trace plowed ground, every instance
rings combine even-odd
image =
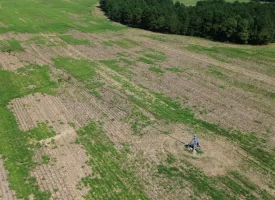
[[[0,178],[0,199],[34,198],[41,199],[196,199],[269,199],[275,198],[275,158],[275,122],[275,82],[274,45],[261,47],[241,46],[229,44],[219,44],[206,40],[189,37],[165,35],[133,29],[95,33],[77,29],[60,33],[33,33],[25,34],[9,32],[1,36],[2,40],[9,40],[14,38],[19,41],[24,51],[0,52],[1,77],[17,77],[9,81],[0,80],[0,91],[4,93],[0,100],[1,109],[8,109],[13,115],[6,117],[12,122],[16,120],[17,128],[11,141],[16,140],[18,131],[28,146],[23,148],[33,151],[27,159],[35,164],[23,169],[28,173],[14,172],[11,164],[4,164],[14,161],[19,170],[21,165],[16,160],[18,154],[9,154],[5,145],[0,150]],[[195,154],[184,148],[184,143],[191,141],[193,133],[198,135],[203,151]],[[81,15],[69,15],[85,28],[100,22],[81,22]],[[32,189],[24,190],[24,184],[16,184],[32,180],[34,185]],[[0,131],[12,132],[0,120]],[[97,17],[105,20],[100,10],[94,10]],[[35,71],[46,69],[45,74],[38,76]],[[44,127],[47,131],[43,135],[38,131]],[[9,90],[19,93],[7,95]],[[67,40],[62,40],[62,36],[66,36]],[[15,144],[14,152],[18,151]]]

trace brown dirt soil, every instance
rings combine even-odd
[[[54,129],[58,133],[62,133],[65,129],[66,131],[69,122],[74,122],[77,128],[86,125],[90,118],[94,116],[93,112],[86,103],[76,102],[76,103],[68,101],[66,103],[57,97],[47,95],[43,95],[39,93],[36,93],[32,95],[28,95],[23,98],[13,99],[9,105],[9,107],[14,113],[19,124],[20,130],[26,131],[32,128],[36,127],[37,123],[46,123]]]
[[[131,105],[115,97],[112,93],[101,90],[102,100],[97,99],[86,90],[81,83],[74,80],[72,82],[61,84],[57,91],[57,97],[43,95],[38,93],[11,101],[9,108],[14,112],[20,128],[25,131],[35,127],[38,122],[46,123],[58,133],[56,137],[41,141],[42,148],[37,150],[35,160],[41,162],[42,156],[50,156],[50,163],[39,165],[32,173],[37,177],[41,190],[50,190],[55,198],[62,199],[80,199],[86,190],[78,191],[76,185],[82,177],[92,172],[84,164],[88,158],[82,148],[74,143],[77,136],[75,131],[89,123],[90,119],[103,121],[104,129],[117,148],[121,148],[123,143],[131,144],[131,152],[128,160],[138,167],[137,174],[145,183],[147,193],[154,199],[181,199],[192,194],[192,188],[175,188],[172,193],[166,192],[163,185],[173,183],[168,180],[154,178],[154,173],[146,165],[155,166],[166,159],[168,152],[180,159],[186,159],[195,166],[204,171],[206,175],[215,176],[225,175],[228,170],[238,170],[243,163],[243,159],[247,156],[240,148],[222,138],[206,138],[204,134],[199,138],[205,152],[201,155],[194,155],[185,149],[182,142],[189,142],[192,136],[173,125],[162,124],[158,122],[154,124],[157,128],[171,132],[170,136],[161,133],[157,130],[149,126],[143,130],[143,136],[133,135],[131,125],[123,120],[128,114],[118,108],[122,108],[127,111],[131,111]],[[33,63],[50,65],[55,73],[59,73],[52,65],[52,57],[63,56],[83,59],[96,60],[117,59],[116,52],[126,51],[135,59],[141,55],[135,51],[152,48],[165,53],[168,59],[162,62],[157,62],[157,65],[166,72],[162,76],[148,70],[149,65],[139,62],[130,68],[134,73],[133,82],[144,86],[154,91],[161,92],[167,96],[187,99],[187,103],[181,103],[186,106],[192,108],[198,117],[226,128],[232,127],[247,131],[255,131],[262,132],[270,127],[271,133],[275,133],[274,119],[275,109],[271,106],[275,103],[264,97],[256,95],[239,88],[231,87],[223,89],[216,86],[227,83],[201,72],[197,66],[204,68],[210,65],[220,66],[225,69],[238,74],[238,78],[246,77],[245,81],[250,80],[259,82],[261,87],[271,89],[275,85],[274,78],[269,76],[261,70],[249,70],[249,63],[245,66],[241,66],[242,62],[224,63],[207,56],[187,51],[183,48],[188,45],[202,42],[205,45],[215,45],[210,41],[185,37],[171,36],[168,42],[161,42],[140,36],[149,32],[132,30],[99,34],[81,33],[77,31],[71,31],[66,34],[82,39],[87,39],[94,43],[95,47],[65,45],[64,46],[44,47],[33,45],[26,47],[26,52],[14,54],[18,60]],[[112,90],[119,94],[123,85],[113,79],[112,75],[116,75],[124,81],[130,81],[125,77],[100,64],[98,72],[105,83],[105,87],[116,88]],[[117,40],[127,38],[137,41],[141,45],[134,48],[125,49],[116,45],[109,47],[103,46],[102,41]],[[165,71],[166,67],[180,67],[185,72],[175,73]],[[75,129],[69,126],[69,122],[75,123]],[[205,114],[199,114],[202,109],[207,110]],[[261,119],[262,125],[254,121]],[[52,145],[51,139],[56,140]],[[235,80],[232,72],[231,77]],[[260,187],[265,188],[264,184]],[[149,117],[154,120],[153,116]],[[5,68],[13,68],[9,66]]]
[[[274,102],[267,98],[254,93],[249,92],[242,89],[231,86],[226,82],[202,73],[198,68],[205,68],[209,65],[216,65],[227,70],[234,72],[234,76],[229,74],[233,80],[255,85],[257,81],[258,88],[273,92],[275,87],[273,78],[265,74],[250,69],[251,63],[247,63],[245,67],[238,65],[230,64],[221,62],[207,56],[180,49],[173,43],[168,43],[156,41],[146,38],[142,38],[143,43],[143,47],[148,45],[155,49],[160,50],[165,53],[168,57],[166,61],[156,64],[164,70],[168,67],[178,67],[184,71],[180,73],[165,72],[163,76],[155,73],[148,70],[149,65],[140,63],[132,68],[136,75],[134,79],[136,83],[141,84],[155,91],[161,92],[169,96],[175,97],[188,98],[188,103],[186,106],[194,107],[193,106],[204,108],[211,112],[201,115],[195,110],[199,117],[213,123],[217,123],[226,128],[233,127],[240,129],[244,131],[253,132],[257,131],[261,132],[265,132],[268,128],[275,131],[274,122],[275,111],[273,106]],[[222,85],[226,85],[226,90],[218,87]],[[179,46],[185,43],[179,42]],[[261,124],[257,123],[261,120]]]
[[[8,70],[13,71],[19,68],[23,67],[23,63],[21,63],[19,59],[16,56],[6,52],[0,52],[0,68],[1,66],[4,70]]]
[[[193,136],[188,133],[183,131],[184,127],[177,125],[178,126],[169,125],[170,127],[171,134],[168,135],[162,134],[157,130],[150,128],[148,129],[146,134],[142,137],[138,137],[131,142],[136,150],[143,150],[146,158],[150,161],[152,160],[157,163],[166,158],[167,153],[170,153],[180,159],[186,159],[196,167],[200,169],[210,176],[216,176],[223,175],[227,174],[227,171],[237,169],[242,162],[242,158],[246,155],[240,148],[221,138],[206,138],[202,136],[199,139],[203,147],[204,153],[199,155],[193,155],[190,151],[185,148],[183,143],[187,143],[191,140]],[[162,127],[158,125],[157,126],[160,130],[164,130],[167,126]]]
[[[52,195],[50,199],[65,199],[78,200],[83,199],[82,196],[87,194],[88,190],[84,188],[78,188],[76,187],[81,180],[81,178],[91,174],[91,167],[86,165],[86,161],[90,160],[86,154],[85,150],[75,143],[77,135],[74,129],[68,126],[62,133],[52,138],[50,138],[40,142],[42,144],[42,148],[38,149],[35,156],[34,161],[41,163],[43,156],[49,156],[51,161],[47,164],[42,164],[35,168],[31,173],[37,178],[39,186],[42,190],[46,190],[50,191]]]
[[[81,192],[76,187],[82,177],[86,176],[91,173],[90,167],[87,167],[85,163],[89,158],[81,147],[74,143],[77,137],[75,130],[68,123],[75,123],[76,129],[88,123],[90,119],[93,115],[93,111],[84,103],[62,102],[59,98],[38,93],[26,96],[23,98],[13,100],[9,106],[14,113],[21,129],[25,131],[35,127],[39,123],[44,123],[48,122],[48,125],[53,127],[57,134],[55,137],[40,141],[42,148],[38,149],[36,153],[35,161],[39,162],[43,156],[50,156],[51,160],[50,164],[43,164],[35,168],[32,173],[37,178],[39,186],[43,190],[50,190],[53,196],[59,199],[82,199],[82,197],[88,191],[86,190]]]
[[[3,160],[0,154],[0,200],[16,200],[17,198],[15,196],[15,192],[11,190],[10,191],[9,184],[9,183],[7,179],[8,174],[6,170],[4,168],[3,164]]]

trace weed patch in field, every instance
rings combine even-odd
[[[136,52],[142,55],[146,58],[153,59],[151,60],[158,61],[163,61],[167,59],[167,56],[163,53],[159,51],[157,51],[153,49],[145,49],[147,50],[138,51]]]
[[[136,62],[132,60],[125,58],[119,58],[119,61],[123,63],[128,67],[135,65]]]
[[[127,57],[127,58],[131,56],[131,54],[127,52],[123,51],[124,52],[119,52],[118,51],[117,56],[122,57]]]
[[[68,44],[73,45],[81,45],[92,46],[92,42],[91,44],[90,40],[86,39],[79,39],[72,37],[74,36],[67,35],[63,35],[58,37]]]
[[[10,40],[1,40],[0,43],[0,51],[3,52],[15,52],[24,51],[24,50],[19,41],[14,39]]]
[[[137,60],[137,61],[145,63],[151,65],[156,63],[154,62],[153,61],[148,59],[144,57],[139,57]]]
[[[106,66],[111,69],[119,73],[121,73],[125,70],[123,68],[119,66],[116,60],[102,60],[101,62]]]
[[[98,123],[91,122],[90,124],[77,132],[78,136],[77,143],[83,145],[87,152],[91,158],[88,163],[92,168],[93,174],[82,179],[81,183],[86,187],[90,188],[89,193],[85,197],[85,199],[109,199],[111,194],[113,199],[149,199],[143,191],[143,187],[139,182],[135,174],[131,170],[126,168],[122,169],[121,164],[125,162],[128,156],[120,152],[115,149],[114,145],[103,131],[102,126]]]
[[[275,93],[262,89],[256,86],[251,84],[238,81],[235,81],[231,84],[236,87],[241,88],[247,91],[252,92],[259,94],[262,94],[267,97],[273,99],[275,99]]]
[[[79,81],[83,83],[84,83],[86,88],[91,90],[90,93],[96,96],[100,96],[99,95],[96,89],[104,85],[104,82],[100,81],[100,77],[99,76],[96,72],[97,67],[98,69],[98,63],[87,60],[82,60],[67,58],[63,57],[59,57],[54,59],[53,59],[56,67],[62,69],[66,70],[69,73]]]
[[[50,156],[46,155],[43,155],[42,158],[42,164],[48,164],[50,161]]]
[[[161,74],[165,72],[161,69],[156,67],[150,67],[149,70],[156,73],[160,73]]]
[[[4,166],[8,173],[8,179],[12,190],[16,191],[16,197],[27,199],[32,193],[36,199],[50,199],[50,193],[46,191],[44,192],[40,191],[35,179],[36,178],[30,176],[30,170],[37,164],[32,161],[34,154],[34,150],[37,146],[37,140],[52,136],[53,132],[49,130],[43,125],[38,126],[38,127],[26,132],[19,130],[16,120],[12,112],[7,107],[8,104],[12,99],[21,97],[35,92],[39,92],[49,94],[53,94],[56,87],[56,84],[50,80],[49,72],[49,68],[45,66],[41,67],[39,66],[31,65],[14,72],[5,71],[0,69],[0,111],[1,115],[0,122],[0,153],[4,159]],[[27,86],[36,84],[36,88],[31,89]],[[28,74],[24,73],[28,72]]]
[[[103,45],[108,47],[112,47],[114,45],[110,42],[105,41],[101,43],[103,44]]]
[[[34,140],[38,141],[48,138],[53,137],[57,134],[45,124],[43,123],[39,123],[36,128],[34,128],[28,131],[26,134],[29,138],[36,139]]]
[[[274,56],[275,52],[274,48],[269,47],[251,48],[243,48],[225,47],[221,47],[215,46],[211,47],[207,47],[196,45],[190,45],[186,47],[186,49],[192,51],[205,54],[210,56],[216,59],[221,61],[228,62],[228,60],[225,60],[224,57],[225,56],[229,58],[238,58],[248,60],[250,59],[255,60],[261,62],[260,60],[265,60],[269,61],[274,62]]]
[[[128,69],[128,67],[135,63],[134,62],[127,59],[121,58],[118,60],[101,60],[100,62],[104,64],[105,66],[118,73],[124,75],[129,78],[133,75],[133,72]]]
[[[174,161],[171,163],[165,164],[161,164],[157,166],[157,170],[158,176],[164,176],[168,178],[169,179],[173,180],[173,183],[177,185],[177,187],[184,187],[185,184],[192,184],[194,191],[198,196],[199,197],[204,194],[209,195],[212,199],[216,199],[223,200],[228,199],[226,192],[217,186],[214,181],[213,181],[208,177],[203,174],[199,169],[195,169],[190,163],[188,163],[188,167],[177,166],[172,164],[172,163],[176,162]]]
[[[140,44],[132,40],[128,39],[120,39],[122,40],[108,41],[111,43],[119,46],[123,48],[131,48],[139,45]]]
[[[174,158],[171,154],[168,153],[166,163],[159,164],[157,167],[157,176],[164,176],[168,178],[176,185],[183,188],[185,184],[191,184],[194,191],[199,197],[202,195],[206,195],[211,197],[211,199],[220,199],[218,200],[227,199],[239,199],[243,197],[247,199],[266,199],[271,200],[273,197],[265,191],[259,188],[240,173],[233,171],[229,172],[227,176],[213,177],[207,176],[199,169],[191,165],[192,164],[185,160],[178,160]]]
[[[153,124],[153,123],[148,116],[144,115],[138,108],[139,107],[134,106],[132,109],[131,114],[126,117],[125,120],[127,122],[131,124],[131,128],[134,135],[142,135],[142,131],[147,127]]]
[[[156,54],[151,53],[148,53],[144,54],[145,57],[150,58],[154,60],[161,61],[163,61],[167,59],[167,55],[166,57],[165,55],[156,53]]]
[[[271,99],[275,99],[275,93],[261,88],[256,86],[255,84],[251,84],[239,81],[235,81],[233,80],[223,72],[220,71],[219,67],[215,66],[208,66],[208,71],[207,69],[206,73],[221,80],[228,82],[228,84],[234,87],[240,88],[246,91],[252,92],[256,94],[261,94],[266,97]],[[217,86],[223,89],[226,87],[223,85],[219,86]]]

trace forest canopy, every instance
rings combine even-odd
[[[130,26],[163,33],[168,33],[193,36],[197,36],[218,41],[226,41],[235,43],[262,44],[266,44],[275,41],[275,3],[261,3],[258,1],[252,1],[248,3],[241,3],[237,1],[233,3],[226,2],[223,0],[215,0],[201,1],[197,2],[196,6],[186,6],[183,4],[178,2],[174,3],[173,0],[100,0],[100,5],[102,9],[110,19]]]

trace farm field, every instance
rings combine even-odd
[[[226,44],[192,37],[162,34],[126,27],[108,20],[98,7],[98,2],[94,0],[20,0],[14,1],[0,0],[0,196],[0,200],[31,199],[47,200],[116,199],[218,199],[275,199],[275,45],[255,46]],[[193,155],[184,145],[192,139],[193,134],[198,135],[203,151]]]

